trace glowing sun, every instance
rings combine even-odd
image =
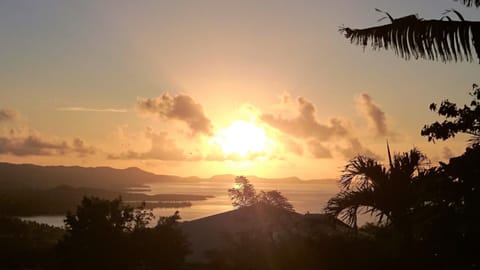
[[[227,128],[220,130],[218,136],[214,139],[221,147],[222,151],[227,155],[236,154],[242,157],[245,157],[250,154],[255,153],[266,153],[269,149],[270,141],[268,138],[264,129],[254,123],[238,120],[231,123]]]

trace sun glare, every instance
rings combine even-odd
[[[247,157],[247,155],[257,153],[266,153],[269,149],[269,141],[263,128],[253,123],[240,120],[237,120],[230,124],[227,128],[220,130],[218,135],[215,140],[221,147],[225,155],[237,154],[243,158]]]

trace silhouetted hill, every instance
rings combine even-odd
[[[123,169],[118,169],[107,167],[90,167],[68,166],[41,166],[30,164],[22,164],[0,163],[0,189],[15,188],[33,188],[50,189],[62,185],[66,185],[74,187],[88,187],[112,190],[123,190],[127,188],[137,187],[144,187],[145,184],[152,183],[165,183],[182,181],[186,183],[193,183],[203,181],[230,186],[236,175],[217,175],[210,178],[188,177],[183,177],[167,175],[160,175],[144,171],[135,167]],[[335,180],[328,179],[303,181],[296,177],[280,178],[262,178],[254,176],[247,176],[253,184],[286,184],[319,183],[332,184]]]
[[[89,167],[67,166],[41,166],[29,164],[20,164],[0,163],[0,188],[20,188],[24,187],[39,188],[52,188],[61,185],[67,185],[75,187],[92,187],[113,190],[120,190],[131,187],[139,187],[147,183],[175,181],[185,179],[178,176],[158,175],[136,168],[116,169],[108,167]]]
[[[228,235],[234,235],[244,233],[264,231],[271,233],[273,235],[279,235],[287,233],[297,233],[301,234],[312,233],[320,233],[331,234],[337,232],[344,232],[351,229],[339,220],[320,214],[305,214],[305,215],[264,204],[258,204],[194,220],[181,223],[181,228],[189,240],[193,252],[188,259],[192,261],[203,261],[207,259],[206,254],[208,251],[220,248],[227,243]]]

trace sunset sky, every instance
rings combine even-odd
[[[66,165],[128,167],[136,166],[155,173],[205,177],[226,173],[272,177],[297,176],[305,179],[338,177],[344,164],[356,154],[366,154],[385,161],[387,138],[393,151],[406,151],[415,146],[426,153],[434,163],[462,152],[466,144],[466,136],[434,144],[419,135],[423,125],[441,119],[428,109],[429,104],[446,98],[460,104],[468,103],[471,84],[479,82],[479,63],[447,63],[400,59],[391,51],[373,51],[352,45],[337,31],[341,25],[358,28],[389,22],[377,22],[383,15],[373,9],[379,8],[399,17],[416,13],[425,18],[440,18],[445,9],[456,8],[466,19],[479,20],[479,11],[448,0],[286,1],[82,1],[0,0],[0,162]]]

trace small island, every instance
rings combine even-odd
[[[0,215],[15,216],[55,215],[64,215],[69,211],[73,211],[80,202],[84,196],[93,196],[104,199],[112,200],[116,198],[122,198],[127,204],[136,207],[144,203],[146,208],[183,208],[192,206],[192,202],[196,201],[205,200],[214,196],[202,195],[180,194],[161,194],[149,195],[142,193],[138,193],[104,190],[106,189],[72,187],[64,185],[49,189],[27,188],[4,189],[0,189]]]

